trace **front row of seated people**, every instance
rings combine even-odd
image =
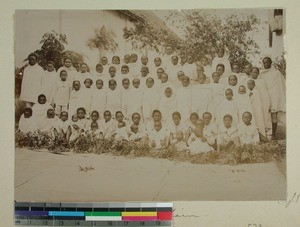
[[[153,148],[159,149],[172,146],[179,150],[186,150],[193,154],[198,153],[214,151],[219,151],[232,145],[238,146],[238,145],[258,143],[260,141],[258,128],[252,122],[252,114],[246,110],[242,115],[242,120],[236,125],[233,124],[234,117],[229,114],[224,114],[222,124],[218,127],[213,118],[211,113],[207,112],[203,114],[201,119],[197,113],[192,113],[188,122],[181,122],[181,114],[177,111],[172,113],[172,118],[167,122],[163,122],[163,116],[159,110],[154,110],[152,114],[152,119],[145,126],[141,121],[141,117],[139,113],[133,113],[131,119],[125,119],[122,111],[117,111],[113,117],[109,110],[104,111],[103,117],[101,120],[98,111],[92,111],[90,115],[86,115],[86,110],[82,107],[78,108],[76,112],[73,116],[69,117],[67,111],[62,111],[58,117],[52,107],[46,103],[46,96],[40,95],[38,99],[38,103],[31,108],[26,108],[19,121],[19,126],[18,130],[23,133],[36,132],[36,131],[46,133],[56,138],[63,139],[72,147],[80,135],[83,136],[88,136],[94,139],[112,139],[115,141],[120,141],[125,140],[140,143],[148,144]]]

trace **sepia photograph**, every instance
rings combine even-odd
[[[286,162],[286,63],[284,46],[285,24],[285,10],[271,8],[241,9],[150,10],[15,10],[15,17],[15,168],[14,191],[15,201],[22,202],[34,201],[38,202],[169,201],[263,201],[286,200],[287,192]]]

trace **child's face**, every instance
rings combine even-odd
[[[190,65],[191,64],[195,61],[194,60],[192,56],[188,56],[187,61]]]
[[[223,75],[224,71],[223,67],[219,66],[216,68],[216,70],[219,74],[220,76]]]
[[[186,78],[184,77],[181,82],[183,87],[187,87],[188,86],[190,82],[189,82],[188,78]]]
[[[167,46],[165,52],[166,50],[166,54],[169,55],[173,53],[173,48],[171,46]]]
[[[103,65],[107,65],[108,61],[109,60],[105,57],[102,57],[101,60],[101,64]]]
[[[50,63],[47,65],[47,71],[50,72],[54,71],[54,65]]]
[[[132,118],[132,122],[136,125],[138,125],[140,122],[140,116],[137,114],[135,114]]]
[[[235,73],[240,73],[240,69],[239,65],[235,65],[237,64],[233,65],[233,67],[232,71]]]
[[[172,57],[172,59],[171,60],[173,65],[177,65],[178,63],[178,57]]]
[[[25,119],[26,118],[30,118],[32,115],[30,111],[25,111],[24,114]]]
[[[200,84],[204,84],[206,79],[205,75],[201,74],[203,75],[199,75],[198,78],[198,80]]]
[[[156,122],[157,122],[161,120],[161,114],[157,112],[155,112],[153,116],[153,120]]]
[[[205,56],[204,59],[203,57],[201,62],[203,66],[207,66],[208,64],[208,60]]]
[[[162,62],[160,58],[155,58],[154,61],[155,66],[158,67],[160,66]]]
[[[91,120],[95,122],[96,121],[99,119],[99,115],[97,113],[93,112],[91,115]]]
[[[139,57],[135,54],[132,54],[131,57],[131,62],[133,63],[137,62],[138,58]]]
[[[229,81],[229,85],[234,86],[238,85],[237,84],[237,78],[234,76],[230,76]]]
[[[121,69],[121,73],[124,74],[128,74],[129,73],[129,69],[126,67],[122,67]]]
[[[223,121],[224,123],[224,125],[226,128],[230,128],[232,123],[232,119],[228,117],[226,117]]]
[[[81,69],[81,73],[83,73],[87,72],[87,66],[84,64],[82,64],[80,68]]]
[[[219,73],[213,73],[212,78],[214,83],[218,83],[220,78],[220,77]]]
[[[66,81],[66,80],[68,76],[66,72],[61,72],[60,77],[62,81]]]
[[[268,58],[264,58],[266,59],[263,59],[263,65],[265,69],[267,69],[271,68],[272,63]]]
[[[149,72],[147,68],[142,67],[141,69],[141,73],[142,77],[146,77],[147,76]]]
[[[78,117],[77,114],[75,114],[72,116],[72,120],[73,122],[77,122],[78,121]]]
[[[191,115],[190,119],[191,123],[195,125],[199,119],[197,116],[193,115]]]
[[[248,81],[247,84],[248,89],[252,91],[254,89],[255,85],[256,84],[252,81]]]
[[[72,65],[72,61],[70,59],[66,59],[64,63],[64,64],[66,68],[70,68]]]
[[[165,95],[168,99],[169,98],[171,97],[173,93],[171,88],[166,88],[165,91]]]
[[[162,83],[166,83],[168,80],[168,75],[164,73],[164,74],[161,75],[161,81]]]
[[[233,94],[233,92],[229,90],[228,89],[225,93],[225,96],[227,100],[232,100]]]
[[[224,50],[223,49],[219,49],[217,53],[218,57],[221,58],[224,56]]]
[[[129,80],[123,80],[122,83],[122,85],[124,89],[128,89],[130,85],[130,84]]]
[[[204,114],[203,119],[205,125],[208,125],[209,124],[211,120],[211,116],[208,114]]]
[[[184,74],[181,70],[179,73],[178,71],[177,77],[180,82],[181,82],[184,76]]]
[[[98,129],[98,125],[97,122],[92,122],[91,125],[91,129],[93,130],[97,130]]]
[[[80,88],[80,82],[76,82],[72,84],[74,85],[73,86],[74,90],[78,91]]]
[[[250,125],[251,124],[252,116],[248,113],[244,113],[242,117],[243,121],[246,125]]]
[[[99,64],[96,68],[97,73],[102,73],[103,71],[103,67],[100,65]]]
[[[122,113],[118,113],[116,116],[116,120],[119,122],[123,122],[123,118],[124,118]]]
[[[103,85],[103,81],[101,80],[97,80],[96,83],[96,88],[98,89],[102,89]]]
[[[246,92],[246,88],[244,86],[240,86],[238,90],[238,93],[241,94],[245,94]]]
[[[244,72],[248,75],[250,75],[252,69],[251,65],[246,65],[244,68]]]
[[[144,57],[141,57],[141,62],[143,65],[147,65],[148,61],[148,58],[146,56],[142,56]]]
[[[109,81],[109,87],[111,90],[115,90],[117,85],[115,81],[111,81],[110,83]]]
[[[92,84],[91,80],[85,80],[84,83],[86,87],[86,88],[90,88]]]
[[[60,118],[63,122],[64,121],[68,120],[68,113],[66,112],[62,112],[60,116]]]
[[[111,113],[110,112],[106,112],[105,111],[104,116],[105,121],[110,121],[111,119]]]
[[[38,103],[41,104],[45,104],[46,103],[46,99],[45,96],[40,96],[38,99]]]
[[[120,64],[119,57],[118,56],[114,56],[112,59],[112,63],[115,64]]]
[[[115,67],[111,67],[110,69],[109,67],[109,73],[111,77],[114,77],[116,74],[116,68]]]
[[[164,70],[162,69],[158,69],[157,72],[157,78],[158,76],[159,80],[164,72]]]
[[[259,74],[258,69],[254,68],[253,70],[252,68],[251,76],[253,79],[257,79],[257,78]]]
[[[126,54],[124,57],[124,61],[126,64],[130,63],[130,57],[131,59],[130,55]]]
[[[85,112],[84,111],[80,109],[80,110],[77,111],[77,115],[79,119],[83,119],[85,116]]]
[[[74,67],[77,71],[78,73],[80,71],[80,67],[79,63],[75,62],[73,65]]]
[[[197,75],[201,75],[205,72],[204,71],[203,67],[197,67],[196,72],[197,70]]]
[[[132,85],[136,88],[139,88],[140,84],[140,80],[138,79],[134,79],[132,83],[134,84]]]
[[[54,118],[55,117],[55,113],[54,110],[51,109],[47,111],[47,117],[50,118]]]
[[[176,124],[174,125],[179,125],[181,119],[178,115],[174,115],[176,116],[173,116],[173,122]]]
[[[29,65],[33,66],[34,65],[35,65],[37,61],[36,57],[32,56],[31,55],[28,59]]]
[[[154,84],[154,81],[152,79],[148,79],[146,82],[147,89],[148,88],[152,88]]]

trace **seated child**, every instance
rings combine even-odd
[[[191,136],[190,135],[192,134],[192,132],[196,127],[197,123],[199,120],[200,119],[198,114],[194,112],[195,113],[191,113],[190,118],[190,120],[187,125],[187,136],[188,134],[187,138]]]
[[[207,142],[203,142],[202,140],[203,138],[203,132],[204,124],[202,120],[198,120],[196,126],[196,127],[193,131],[187,142],[189,146],[190,152],[193,154],[205,152],[209,152],[215,150],[210,146],[209,146]]]
[[[251,124],[252,116],[253,115],[249,112],[244,112],[242,116],[243,123],[242,121],[238,126],[238,136],[242,145],[245,144],[258,143],[259,141],[259,136],[258,129],[255,125]]]
[[[55,112],[52,108],[47,110],[47,117],[45,118],[40,126],[39,131],[51,134],[51,135],[55,136],[54,134],[54,130],[56,123],[59,119],[55,114]]]
[[[69,141],[70,139],[70,144],[72,145],[76,140],[80,134],[81,133],[83,132],[83,129],[80,129],[78,123],[78,119],[79,121],[77,114],[74,114],[72,117],[70,124],[71,133],[70,137]]]
[[[203,137],[202,141],[207,143],[216,150],[217,148],[216,141],[218,132],[217,131],[217,127],[215,123],[213,122],[212,121],[212,114],[208,112],[204,112],[206,113],[203,113],[203,118],[204,126],[203,133]]]
[[[86,118],[86,110],[82,107],[81,107],[77,109],[77,115],[78,119],[77,124],[79,128],[81,131],[85,131],[88,128],[87,123],[88,125],[88,120]]]
[[[92,121],[90,125],[90,130],[87,130],[86,133],[87,136],[91,136],[92,139],[102,139],[104,138],[103,133],[99,128],[98,123],[97,121]]]
[[[227,148],[234,144],[235,145],[237,146],[239,143],[239,139],[237,135],[237,128],[232,126],[232,116],[230,115],[225,115],[223,118],[223,122],[224,124],[218,129],[217,144],[217,148],[218,152],[223,148]]]
[[[172,120],[170,120],[167,122],[167,126],[170,133],[170,135],[176,136],[175,135],[178,131],[182,131],[185,135],[186,133],[186,125],[181,122],[181,116],[179,112],[177,111],[172,113]]]
[[[66,111],[62,111],[60,115],[60,119],[57,120],[55,124],[54,129],[55,138],[62,139],[68,141],[69,141],[69,139],[71,134],[71,130],[70,123],[68,120],[68,113]]]
[[[150,131],[149,135],[150,145],[152,148],[156,148],[158,149],[166,147],[168,145],[169,137],[169,133],[166,127],[162,125],[163,124],[159,121],[155,121],[157,122],[154,122],[154,128]]]
[[[36,123],[32,117],[32,109],[30,108],[26,108],[25,107],[24,112],[21,116],[19,121],[18,130],[23,133],[27,133],[36,131],[37,129]]]
[[[106,110],[103,115],[103,119],[100,120],[101,125],[103,133],[105,138],[109,138],[111,136],[112,130],[112,124],[113,122],[111,112],[108,110]]]
[[[119,140],[128,139],[127,131],[126,128],[126,124],[124,120],[124,116],[122,112],[121,111],[117,111],[116,114],[116,120],[112,123],[111,128],[111,134],[116,138],[114,139]]]
[[[186,140],[185,142],[184,139],[184,133],[182,131],[178,131],[175,133],[175,138],[173,138],[174,136],[173,136],[174,134],[171,135],[171,142],[170,140],[171,145],[174,145],[176,149],[180,151],[189,150],[187,146]]]
[[[144,125],[140,123],[140,118],[141,120],[140,114],[136,113],[135,112],[132,116],[132,123],[134,123],[130,125],[130,129],[128,131],[128,136],[130,141],[145,141],[147,137],[146,129],[145,129]]]

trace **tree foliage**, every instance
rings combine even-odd
[[[258,52],[259,45],[252,39],[248,35],[250,31],[257,31],[257,27],[260,23],[260,21],[254,14],[242,15],[234,13],[222,19],[215,15],[199,10],[189,10],[185,11],[173,11],[165,18],[172,28],[180,33],[176,39],[167,29],[160,28],[153,26],[149,23],[145,22],[145,23],[140,22],[136,24],[134,28],[124,28],[124,38],[129,41],[131,41],[134,48],[139,49],[146,47],[159,52],[161,46],[172,45],[176,52],[182,56],[193,55],[196,60],[200,60],[204,56],[208,54],[215,56],[214,55],[217,49],[221,47],[225,47],[228,50],[231,63],[235,62],[244,63],[247,56],[260,53]]]

